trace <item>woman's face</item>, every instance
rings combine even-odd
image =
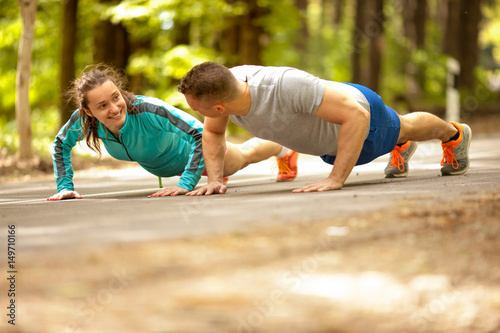
[[[108,80],[101,85],[87,92],[87,96],[88,106],[90,110],[84,110],[88,115],[96,118],[114,134],[118,137],[118,131],[122,128],[126,118],[127,110],[125,101],[119,90],[112,81]]]

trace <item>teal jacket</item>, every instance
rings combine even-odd
[[[160,177],[169,177],[181,175],[177,185],[190,191],[196,186],[205,168],[202,151],[202,123],[192,116],[158,99],[138,95],[133,103],[140,112],[136,114],[127,114],[125,122],[119,133],[119,138],[115,137],[102,123],[98,122],[98,135],[108,153],[117,160],[134,161],[150,173]],[[74,190],[73,179],[73,169],[71,163],[71,151],[78,141],[82,130],[78,110],[72,114],[70,119],[62,128],[55,138],[52,155],[58,192],[65,190]]]

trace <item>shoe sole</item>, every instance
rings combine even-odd
[[[454,172],[452,171],[453,172],[443,173],[442,171],[442,176],[449,176],[460,175],[465,173],[469,170],[470,164],[470,159],[469,157],[468,162],[466,168],[462,170]],[[469,134],[469,139],[467,143],[467,153],[469,153],[469,150],[472,139],[472,132],[469,126],[465,124],[462,125],[465,126],[469,129],[470,136]]]
[[[393,178],[391,179],[398,178],[404,178],[408,176],[408,172],[403,172],[405,173],[394,174],[390,174],[385,176],[385,178],[389,179]]]
[[[276,182],[285,182],[292,181],[297,177],[295,176],[294,178],[288,179],[276,179]]]

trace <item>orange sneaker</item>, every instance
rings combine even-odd
[[[229,181],[229,177],[223,177],[223,184],[227,184]]]
[[[452,175],[460,175],[466,172],[469,168],[470,163],[469,150],[472,135],[470,127],[465,124],[461,124],[454,122],[450,122],[459,130],[459,138],[445,143],[441,143],[443,150],[443,157],[441,163],[441,172],[443,176]]]
[[[396,145],[391,153],[391,157],[388,164],[385,169],[385,178],[402,178],[407,176],[409,168],[408,163],[410,159],[415,152],[417,148],[418,144],[413,141],[408,141],[401,146]]]
[[[290,151],[287,155],[282,158],[276,158],[279,171],[276,181],[279,182],[287,181],[291,181],[295,179],[297,175],[297,168],[298,152]]]

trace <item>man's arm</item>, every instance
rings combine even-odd
[[[355,100],[344,92],[339,90],[328,84],[327,83],[322,102],[316,111],[315,115],[323,120],[341,125],[340,128],[337,146],[337,153],[333,169],[327,179],[307,185],[301,188],[294,190],[294,192],[301,192],[322,191],[338,189],[342,188],[358,159],[364,143],[366,132],[370,122],[370,114]]]
[[[225,152],[226,146],[225,137],[225,133],[229,117],[213,118],[206,117],[205,119],[203,133],[203,154],[208,177],[207,185],[185,194],[191,196],[202,195],[221,194],[225,193],[227,188],[223,183],[223,176]]]

